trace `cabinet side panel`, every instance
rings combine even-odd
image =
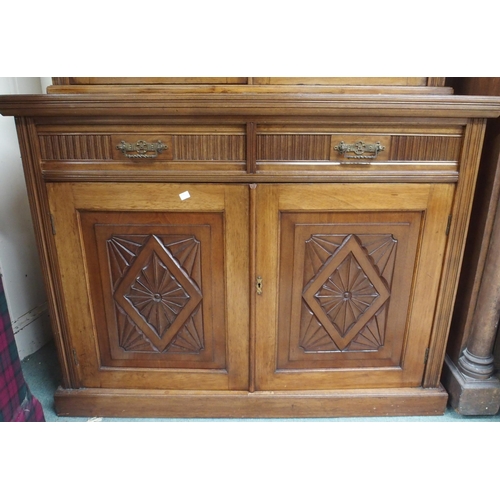
[[[79,377],[78,370],[72,361],[71,350],[71,345],[66,334],[66,321],[61,312],[62,299],[57,276],[54,244],[51,236],[52,232],[50,212],[48,201],[40,170],[40,155],[36,127],[31,119],[18,117],[16,121],[17,132],[19,141],[29,201],[44,282],[47,293],[48,305],[52,328],[61,366],[63,387],[79,388]]]
[[[452,216],[444,264],[441,287],[436,312],[436,319],[433,329],[429,351],[429,356],[424,383],[424,387],[437,387],[442,369],[448,337],[452,311],[455,298],[465,245],[473,199],[486,124],[486,119],[472,119],[466,130],[460,164],[460,174],[453,203]]]

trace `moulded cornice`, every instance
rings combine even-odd
[[[321,94],[301,94],[284,92],[271,94],[255,93],[246,93],[237,95],[197,93],[183,94],[172,93],[166,94],[84,94],[64,95],[60,94],[44,95],[14,95],[0,96],[0,113],[6,116],[124,116],[214,116],[218,115],[235,116],[272,116],[292,114],[296,116],[371,116],[465,118],[495,118],[500,116],[500,97],[472,96],[397,95]]]

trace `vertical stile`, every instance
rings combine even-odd
[[[256,340],[256,294],[255,290],[256,268],[256,259],[255,261],[256,252],[256,184],[250,184],[250,222],[249,226],[250,250],[250,281],[249,285],[250,289],[250,319],[249,324],[250,328],[249,351],[249,392],[255,392],[255,370],[256,362],[255,358]]]

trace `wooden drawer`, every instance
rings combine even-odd
[[[83,170],[200,170],[244,170],[246,158],[246,143],[244,126],[180,126],[163,125],[156,128],[136,126],[106,127],[69,125],[63,128],[51,126],[39,126],[38,133],[41,160],[44,168],[51,170],[71,170],[76,168]]]
[[[293,179],[310,176],[327,181],[367,182],[398,181],[454,182],[458,179],[459,163],[463,140],[463,125],[416,125],[409,123],[388,124],[344,122],[337,120],[332,123],[257,123],[253,128],[243,124],[180,124],[170,123],[98,124],[94,122],[57,124],[41,123],[37,126],[41,166],[47,180],[61,180],[72,176],[80,180],[106,174],[108,180],[145,180],[175,178],[180,181],[187,175],[192,177],[224,175],[234,181],[246,181],[247,172],[267,179],[271,177]]]
[[[431,130],[415,127],[379,130],[374,127],[368,130],[344,127],[345,129],[328,127],[306,130],[287,128],[268,127],[258,130],[256,141],[257,146],[256,167],[257,171],[291,171],[302,170],[323,172],[330,171],[335,172],[363,168],[367,170],[434,170],[457,171],[463,142],[463,131],[461,127],[451,127]]]

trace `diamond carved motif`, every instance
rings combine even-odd
[[[189,301],[190,297],[162,262],[156,253],[153,253],[150,261],[141,271],[135,282],[130,288],[130,290],[125,296],[136,310],[141,314],[154,329],[158,337],[162,338],[175,319]]]
[[[342,337],[344,337],[351,327],[368,308],[379,295],[353,255],[350,252],[347,256],[314,296],[317,299],[325,313],[336,327]]]
[[[197,286],[173,257],[170,252],[155,236],[151,236],[138,254],[136,259],[124,275],[114,294],[117,303],[157,349],[163,351],[183,327],[188,319],[193,313],[202,299],[202,295]]]
[[[348,235],[338,249],[325,263],[316,275],[303,290],[303,297],[307,305],[316,316],[337,346],[341,349],[345,349],[354,338],[365,326],[388,299],[390,295],[389,290],[355,235]]]

